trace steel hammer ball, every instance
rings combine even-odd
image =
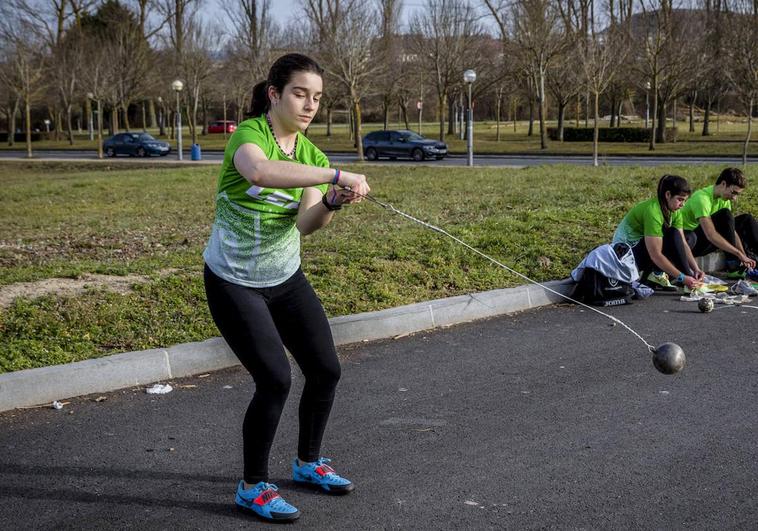
[[[660,345],[653,352],[653,363],[656,369],[660,372],[667,375],[674,374],[680,371],[684,368],[686,361],[685,353],[681,347],[674,343],[667,342]]]

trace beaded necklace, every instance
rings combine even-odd
[[[291,152],[286,152],[279,142],[274,130],[272,122],[269,113],[266,113],[266,118],[267,124],[274,139],[277,146],[282,153],[289,158],[295,159],[295,157],[297,146],[297,136],[295,137],[295,141]]]

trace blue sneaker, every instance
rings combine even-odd
[[[244,482],[240,481],[236,494],[235,501],[238,507],[244,510],[249,511],[264,519],[272,521],[290,521],[295,520],[300,517],[300,512],[293,506],[288,503],[278,494],[276,485],[264,482],[260,482],[248,489],[244,491]]]
[[[746,278],[752,281],[758,281],[758,268],[748,268],[746,272]]]
[[[312,463],[301,464],[297,457],[293,462],[293,480],[297,483],[301,483],[319,487],[330,494],[346,494],[354,489],[354,484],[348,480],[339,476],[333,468],[328,465],[332,460],[323,457]]]

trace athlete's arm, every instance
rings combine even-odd
[[[739,246],[734,246],[730,243],[717,231],[711,218],[707,216],[699,218],[699,223],[705,235],[712,244],[724,251],[737,257],[740,262],[750,267],[754,266],[754,262],[745,254],[738,236],[735,232],[736,241],[739,241]],[[753,266],[749,263],[753,262]]]
[[[680,272],[662,252],[663,242],[663,238],[654,236],[645,236],[644,241],[649,254],[654,264],[669,275],[670,279],[675,279],[679,276]],[[699,281],[693,277],[685,274],[684,282],[686,286],[692,288],[698,285]]]
[[[235,167],[244,178],[254,185],[269,188],[304,188],[332,182],[335,176],[335,170],[330,168],[315,167],[288,161],[270,161],[265,155],[260,147],[251,143],[244,143],[236,150],[233,160]],[[340,187],[347,187],[361,195],[365,195],[370,191],[364,175],[341,171],[339,181]]]

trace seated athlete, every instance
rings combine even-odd
[[[758,279],[758,272],[753,271],[756,266],[755,254],[758,250],[758,223],[752,215],[745,213],[734,217],[733,212],[733,201],[743,192],[748,184],[742,170],[735,168],[725,168],[718,177],[715,184],[695,191],[682,209],[683,223],[686,240],[694,256],[702,256],[718,250],[725,251],[727,260],[727,269],[734,270],[742,267],[747,269],[751,277]]]
[[[669,278],[680,284],[692,289],[701,284],[704,274],[699,268],[685,240],[680,210],[692,191],[686,179],[672,175],[665,175],[658,181],[657,196],[637,204],[624,217],[614,234],[613,243],[622,242],[631,247],[643,282],[657,284],[670,287]]]

